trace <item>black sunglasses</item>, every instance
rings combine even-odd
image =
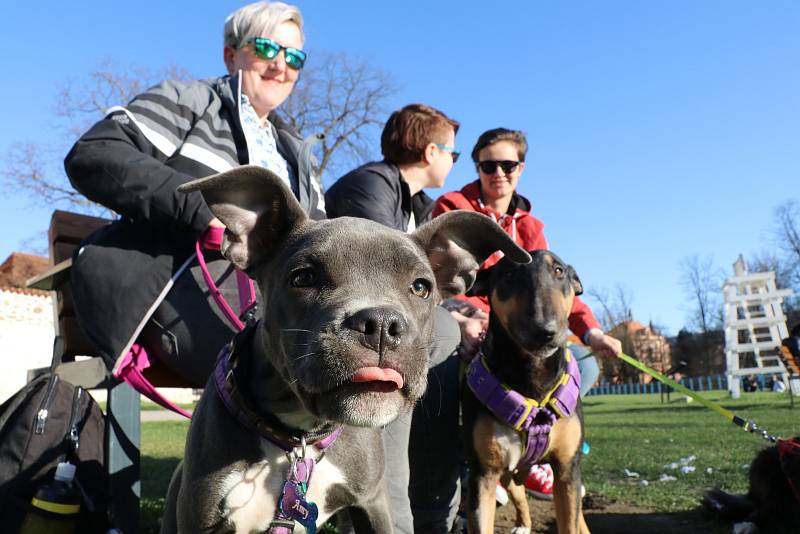
[[[485,174],[494,174],[497,170],[498,166],[502,169],[505,174],[510,174],[517,168],[520,162],[518,161],[505,160],[501,161],[493,160],[485,160],[477,163],[477,167]]]

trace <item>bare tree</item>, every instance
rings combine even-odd
[[[313,56],[313,60],[300,78],[296,87],[280,110],[286,120],[298,131],[307,136],[316,136],[318,140],[318,170],[320,175],[326,174],[336,176],[368,160],[376,151],[375,137],[385,122],[388,114],[385,105],[389,98],[398,92],[398,87],[388,73],[363,61],[340,54],[321,53]]]
[[[779,288],[794,288],[795,294],[786,298],[782,303],[789,327],[800,323],[800,200],[789,200],[774,208],[771,229],[771,240],[776,249],[761,253],[748,263],[749,268],[754,271],[773,271],[776,275],[776,283]]]
[[[800,264],[800,201],[796,200],[789,200],[778,206],[774,211],[774,223],[773,232],[776,242],[785,252],[791,256],[794,264]]]
[[[780,254],[773,250],[768,250],[764,249],[748,257],[747,262],[747,267],[749,272],[774,272],[776,279],[776,286],[779,288],[786,288],[793,287],[795,283],[796,268],[793,264]]]
[[[773,243],[783,254],[772,254],[772,264],[770,269],[776,272],[777,283],[782,287],[793,288],[800,293],[800,200],[789,200],[778,206],[773,213],[773,221],[771,230]]]
[[[598,303],[602,309],[602,313],[598,318],[602,326],[605,331],[610,331],[622,323],[633,320],[632,305],[633,297],[630,289],[621,284],[617,284],[613,290],[602,287],[593,288],[586,291],[586,295]]]
[[[54,205],[67,206],[81,212],[94,211],[94,204],[72,188],[62,170],[58,168],[59,154],[63,158],[64,151],[60,151],[29,141],[14,143],[9,149],[6,155],[5,168],[3,169],[5,189],[10,193],[18,191],[23,193],[37,205],[43,206]]]
[[[714,266],[712,257],[701,258],[697,255],[683,257],[680,264],[681,272],[681,284],[687,295],[687,299],[690,303],[691,309],[690,323],[704,333],[717,328],[722,324],[722,305],[721,290],[723,275],[720,269]]]

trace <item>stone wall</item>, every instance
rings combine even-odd
[[[4,401],[26,383],[28,369],[50,366],[54,334],[52,301],[49,293],[8,287],[0,289],[0,369],[0,402]]]
[[[52,298],[49,292],[0,286],[0,370],[0,404],[26,384],[28,369],[47,367],[51,364],[53,343],[55,334]],[[158,388],[162,395],[176,403],[187,403],[198,399],[198,392],[191,389],[169,388]],[[105,390],[96,390],[91,393],[98,401],[105,400]]]

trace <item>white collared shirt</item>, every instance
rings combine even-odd
[[[275,137],[276,133],[272,124],[268,121],[262,123],[246,95],[241,94],[241,108],[240,112],[241,122],[247,143],[249,156],[249,163],[266,168],[281,178],[291,191],[292,187],[290,177],[291,170],[285,159],[278,151]]]

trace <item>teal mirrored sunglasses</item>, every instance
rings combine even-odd
[[[453,147],[443,144],[438,143],[434,143],[435,146],[442,150],[448,151],[452,158],[453,163],[457,162],[460,155],[460,152]]]
[[[284,46],[268,38],[252,37],[245,40],[242,47],[251,44],[253,45],[256,55],[261,58],[270,61],[275,59],[282,49],[285,53],[285,61],[288,66],[296,70],[303,69],[308,54],[302,50],[296,48]]]

